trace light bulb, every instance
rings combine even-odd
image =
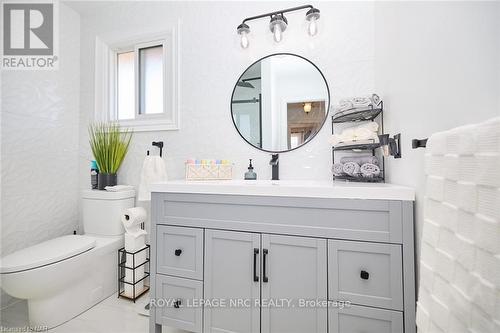
[[[315,36],[317,33],[317,26],[316,17],[311,17],[310,22],[309,20],[308,32],[310,36]]]
[[[282,39],[282,32],[281,27],[278,23],[274,28],[274,38],[275,42],[279,43]]]
[[[241,35],[241,37],[240,44],[243,49],[246,49],[249,45],[249,40],[246,32],[242,32]]]
[[[320,12],[319,10],[315,8],[311,8],[306,14],[306,20],[309,21],[308,28],[308,34],[311,36],[315,36],[317,33],[318,28],[317,27],[317,21],[320,17]]]
[[[240,44],[243,49],[245,49],[249,46],[249,42],[248,35],[250,31],[250,29],[248,25],[244,23],[241,23],[237,28],[237,32],[240,36]]]

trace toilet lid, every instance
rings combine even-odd
[[[12,253],[0,259],[0,273],[11,273],[35,268],[55,263],[84,252],[95,247],[95,238],[83,235],[66,235],[40,243]]]

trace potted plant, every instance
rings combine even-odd
[[[91,148],[99,169],[98,180],[98,189],[103,191],[106,186],[113,186],[117,184],[117,173],[124,159],[129,147],[133,133],[127,129],[121,129],[119,125],[115,123],[94,123],[89,126],[89,141]]]

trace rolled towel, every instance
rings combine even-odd
[[[379,165],[378,157],[369,155],[364,155],[362,156],[347,156],[343,157],[340,159],[340,163],[344,164],[350,162],[354,162],[360,165],[366,164],[367,163],[377,165]]]
[[[341,99],[339,102],[339,104],[335,109],[336,112],[343,112],[349,110],[353,108],[353,104],[351,100],[349,99]]]
[[[348,162],[343,164],[343,172],[349,176],[358,177],[360,173],[360,167],[358,163],[352,162]]]
[[[361,173],[362,176],[366,178],[371,178],[376,177],[380,175],[380,169],[377,165],[370,163],[366,163],[362,165],[360,169]]]
[[[371,94],[373,95],[347,98],[341,99],[338,105],[335,109],[335,113],[348,113],[347,111],[355,110],[357,108],[361,108],[368,107],[373,105],[374,107],[378,106],[381,102],[380,97],[376,94]]]
[[[352,103],[354,107],[366,107],[372,105],[372,101],[371,97],[356,97],[352,98]]]
[[[378,106],[381,102],[381,98],[376,94],[372,94],[371,98],[374,106]]]
[[[334,176],[340,176],[344,174],[343,169],[343,164],[339,163],[334,163],[332,167],[332,172]]]

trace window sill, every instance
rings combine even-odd
[[[177,123],[173,121],[164,119],[158,119],[152,120],[125,120],[119,121],[120,126],[134,131],[135,132],[161,131],[166,131],[179,130],[179,127]]]

